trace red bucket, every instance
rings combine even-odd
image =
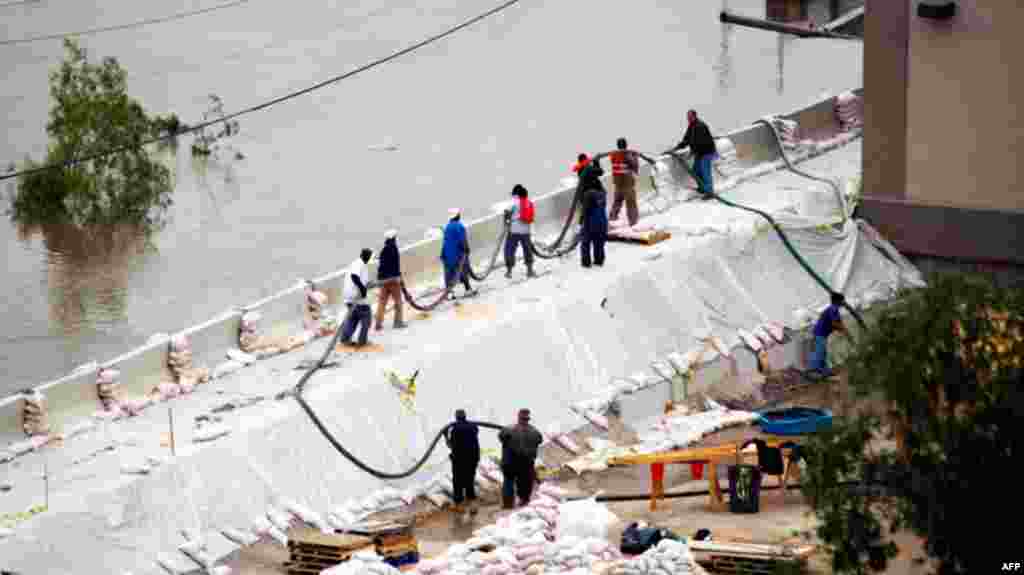
[[[690,470],[692,479],[699,480],[703,478],[704,467],[704,463],[690,463]]]

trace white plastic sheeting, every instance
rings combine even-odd
[[[373,467],[394,472],[410,465],[458,407],[466,407],[472,419],[512,422],[516,409],[528,406],[541,429],[550,434],[568,431],[595,417],[617,394],[653,384],[651,362],[671,360],[685,371],[707,349],[705,360],[741,344],[740,333],[763,333],[765,339],[782,337],[777,323],[799,328],[812,320],[828,296],[798,265],[776,236],[752,214],[708,202],[682,205],[649,221],[672,228],[675,238],[648,252],[661,257],[630,257],[639,248],[612,246],[608,267],[584,275],[572,272],[530,283],[531,298],[521,298],[523,290],[509,289],[465,304],[460,312],[443,311],[414,346],[378,359],[369,358],[317,376],[306,397],[343,444]],[[337,454],[292,402],[271,403],[240,421],[231,434],[199,448],[186,445],[173,462],[151,469],[145,477],[127,477],[86,497],[66,492],[51,499],[52,511],[20,527],[0,545],[1,567],[23,572],[100,573],[153,568],[157,557],[176,550],[182,530],[277,530],[265,525],[267,509],[306,509],[327,521],[355,513],[356,503],[386,485],[404,493],[448,467],[444,448],[436,451],[426,470],[405,481],[386,483],[373,479]],[[791,240],[817,270],[855,304],[877,301],[899,286],[918,280],[913,269],[886,259],[853,222],[838,231],[818,229],[838,207],[823,186],[782,174],[737,187],[729,196],[775,213],[790,231]],[[384,376],[385,370],[408,373],[422,369],[411,414]],[[826,205],[814,217],[797,216],[801,205]],[[483,448],[497,448],[495,433],[482,431]],[[237,377],[255,377],[247,370]]]

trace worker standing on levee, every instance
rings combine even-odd
[[[445,441],[451,451],[450,458],[452,462],[453,478],[453,499],[456,505],[456,511],[461,511],[462,501],[468,501],[471,515],[476,513],[475,501],[477,498],[475,488],[476,471],[480,460],[479,430],[477,425],[468,421],[466,412],[462,408],[455,411],[455,421],[447,430],[445,434]]]
[[[470,285],[468,275],[465,271],[465,266],[469,263],[463,261],[469,257],[470,251],[467,232],[461,221],[461,210],[457,208],[449,210],[450,219],[444,230],[441,256],[445,270],[445,284],[447,289],[454,290],[455,283],[459,281],[464,285],[467,297],[477,293]],[[454,291],[449,291],[448,300],[456,300]]]
[[[528,198],[528,192],[524,186],[516,184],[513,189],[512,193],[517,199],[506,214],[509,224],[509,232],[505,244],[504,252],[506,267],[506,278],[511,278],[513,269],[515,265],[515,257],[518,245],[522,245],[527,272],[527,278],[536,278],[533,268],[534,258],[531,237],[531,229],[534,218],[534,205]]]
[[[543,441],[543,437],[537,429],[530,425],[530,409],[520,409],[518,413],[518,421],[516,425],[504,428],[499,434],[499,440],[502,445],[503,501],[503,509],[513,509],[517,495],[521,506],[527,505],[531,497],[535,481],[535,463],[539,447]]]
[[[697,177],[698,189],[704,200],[710,199],[713,193],[712,163],[717,154],[716,144],[709,128],[704,122],[699,119],[695,110],[689,110],[687,114],[688,126],[682,139],[669,153],[680,151],[689,147],[694,155],[694,171]]]
[[[372,256],[372,250],[363,248],[359,257],[349,268],[343,293],[343,297],[348,310],[346,318],[342,326],[341,343],[351,346],[351,339],[356,329],[360,327],[360,333],[357,345],[362,347],[368,343],[368,333],[372,316],[367,296],[369,271],[367,265]]]
[[[849,333],[841,318],[840,308],[846,300],[841,293],[831,293],[831,304],[823,310],[816,323],[814,329],[815,344],[810,363],[810,369],[827,378],[835,373],[828,367],[827,356],[827,340],[834,331],[838,331],[849,337]]]
[[[407,326],[403,321],[403,304],[401,286],[400,255],[397,245],[397,230],[388,230],[385,234],[385,243],[378,256],[379,261],[377,275],[379,286],[379,295],[375,330],[380,331],[383,325],[385,310],[389,300],[393,301],[394,309],[394,319],[393,328],[398,330]]]
[[[580,223],[582,236],[580,246],[582,267],[589,268],[592,263],[598,266],[603,266],[605,259],[605,244],[608,236],[607,193],[600,179],[604,173],[599,163],[591,162],[580,171],[580,179],[577,189],[581,205]]]
[[[624,202],[626,206],[627,218],[630,226],[635,226],[639,218],[639,210],[637,200],[636,179],[639,169],[639,163],[637,158],[642,158],[652,166],[656,165],[654,160],[639,152],[629,149],[626,138],[619,138],[616,144],[617,150],[596,155],[592,161],[597,163],[606,156],[610,158],[612,166],[612,177],[614,188],[614,197],[609,220],[617,220]]]

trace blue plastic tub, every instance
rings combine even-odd
[[[787,408],[767,411],[761,413],[758,422],[763,432],[774,435],[788,436],[812,434],[831,427],[833,418],[832,411],[823,409],[804,407],[791,407]]]

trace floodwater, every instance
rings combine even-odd
[[[175,166],[175,200],[168,226],[147,243],[131,230],[20,229],[1,217],[0,234],[6,269],[0,292],[0,396],[59,377],[81,363],[110,360],[159,332],[171,333],[309,278],[347,265],[363,246],[379,247],[384,229],[396,227],[404,244],[421,239],[427,228],[444,222],[449,207],[463,207],[467,220],[482,216],[520,182],[535,195],[555,190],[579,152],[605,152],[622,135],[637,149],[656,154],[679,138],[686,108],[697,108],[717,133],[739,128],[766,114],[784,112],[861,84],[861,44],[821,39],[781,39],[772,33],[724,26],[717,20],[721,9],[763,18],[764,0],[637,0],[617,3],[588,0],[524,0],[499,15],[416,52],[342,82],[239,119],[241,131],[231,142],[245,157],[192,161],[186,141],[169,161]],[[206,109],[209,93],[220,95],[228,111],[250,106],[343,73],[437,33],[500,4],[499,0],[385,0],[290,2],[221,0],[226,8],[143,26],[85,35],[81,41],[94,57],[116,56],[129,73],[129,92],[153,113],[175,112],[187,123],[196,123]],[[44,155],[48,72],[62,57],[59,38],[12,44],[10,40],[111,27],[214,7],[215,0],[41,0],[0,4],[0,109],[4,110],[0,165]]]

